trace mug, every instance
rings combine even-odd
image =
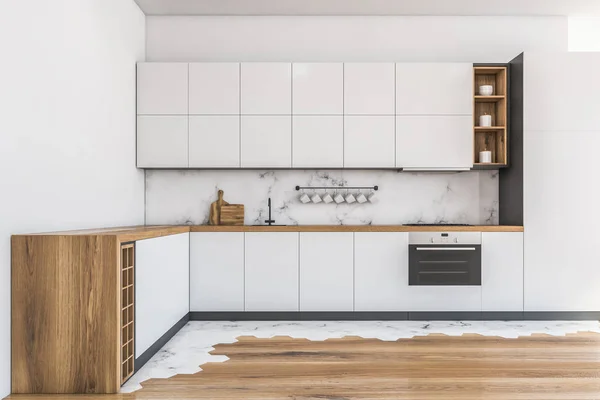
[[[328,204],[334,201],[333,197],[328,193],[324,193],[326,194],[322,197],[323,202],[326,204]]]
[[[356,195],[356,199],[358,203],[362,204],[368,201],[367,197],[362,193],[359,193],[357,197]]]
[[[304,204],[309,203],[311,200],[309,196],[305,193],[302,193],[299,198],[300,201]]]
[[[355,196],[351,193],[348,193],[345,197],[346,202],[349,204],[351,204],[355,202],[356,200]]]
[[[345,200],[344,196],[338,193],[337,192],[334,196],[334,201],[338,204],[343,203]]]
[[[316,204],[321,202],[322,200],[320,196],[316,193],[311,197],[312,202]]]
[[[374,204],[378,202],[378,198],[375,192],[373,192],[369,194],[368,198],[369,202]]]

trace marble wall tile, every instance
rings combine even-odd
[[[210,203],[216,200],[217,190],[222,189],[225,193],[225,200],[233,204],[245,204],[245,224],[263,224],[268,215],[267,198],[272,197],[273,216],[277,224],[326,225],[378,225],[412,223],[456,223],[498,225],[498,171],[442,172],[413,173],[381,170],[146,170],[146,224],[208,224]],[[306,186],[379,186],[378,203],[350,204],[302,204],[298,198],[300,193],[295,190],[295,185]]]

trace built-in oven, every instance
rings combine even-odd
[[[409,232],[409,285],[481,285],[481,232]]]

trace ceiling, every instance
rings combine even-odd
[[[135,0],[143,11],[148,15],[431,15],[435,16],[458,15],[522,16],[549,15],[575,16],[600,15],[600,0],[490,0],[486,1],[480,0]]]

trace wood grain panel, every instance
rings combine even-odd
[[[13,236],[12,241],[12,392],[17,393],[115,393],[120,386],[119,369],[120,350],[119,345],[120,308],[118,288],[119,282],[118,260],[119,254],[116,236]]]
[[[142,389],[131,394],[102,396],[103,399],[189,399],[259,399],[263,400],[286,399],[326,399],[363,400],[368,399],[409,400],[556,400],[597,399],[600,392],[600,334],[585,332],[558,337],[541,334],[511,339],[473,334],[452,337],[438,334],[391,341],[353,337],[315,341],[280,336],[267,339],[240,337],[236,343],[215,345],[211,354],[228,356],[227,362],[202,364],[202,372],[144,381]],[[12,396],[8,398],[26,400],[57,399],[53,397]],[[86,396],[67,396],[60,399],[86,399]]]

